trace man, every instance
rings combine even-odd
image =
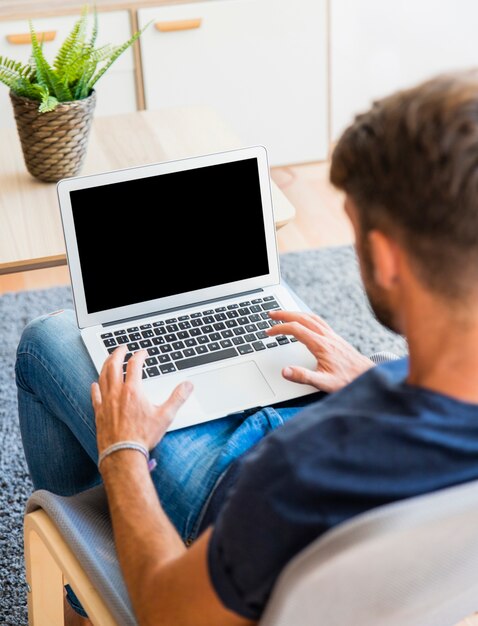
[[[362,276],[370,302],[380,322],[407,336],[410,357],[376,367],[335,334],[325,322],[315,315],[275,312],[270,316],[285,323],[268,331],[293,335],[317,356],[316,371],[287,367],[282,374],[298,383],[310,383],[330,396],[304,400],[301,413],[297,405],[269,407],[253,415],[234,416],[164,435],[176,412],[192,391],[188,382],[180,385],[162,407],[150,405],[141,390],[142,353],[130,359],[125,384],[121,378],[122,348],[111,355],[90,391],[96,417],[96,429],[86,386],[96,378],[70,315],[63,313],[39,319],[27,328],[19,346],[17,368],[20,417],[26,455],[35,486],[67,494],[98,484],[97,456],[119,441],[134,441],[151,451],[158,464],[150,475],[143,453],[127,448],[108,455],[99,465],[109,502],[120,563],[140,625],[239,626],[258,622],[279,573],[291,558],[326,530],[365,510],[390,502],[478,478],[478,193],[478,75],[470,73],[441,77],[378,102],[347,129],[333,152],[331,182],[345,193],[345,209],[354,227]]]

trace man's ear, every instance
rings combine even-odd
[[[397,247],[395,242],[382,232],[378,230],[372,230],[367,234],[370,253],[372,258],[374,270],[374,280],[378,286],[388,291],[396,285],[399,277],[399,256]]]

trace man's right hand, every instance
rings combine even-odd
[[[339,390],[363,373],[375,365],[372,361],[358,352],[355,348],[334,332],[332,328],[318,315],[299,312],[294,312],[278,310],[269,312],[271,319],[283,322],[266,331],[270,336],[285,335],[291,335],[306,346],[317,360],[317,365],[315,370],[292,365],[283,369],[283,377],[294,382],[311,385],[322,391],[330,393]]]

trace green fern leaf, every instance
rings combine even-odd
[[[32,41],[32,48],[36,66],[37,83],[44,85],[48,89],[49,93],[54,95],[59,101],[69,101],[73,98],[70,90],[67,85],[62,82],[57,76],[45,58],[32,23],[30,21],[30,29]]]
[[[58,99],[53,96],[47,95],[44,99],[43,98],[39,107],[39,112],[44,113],[53,111],[57,106],[59,104]]]
[[[53,66],[56,70],[59,73],[63,72],[69,65],[80,53],[84,45],[88,13],[88,8],[86,5],[82,10],[81,16],[77,21],[68,35],[57,54],[53,63]]]

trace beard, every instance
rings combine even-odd
[[[367,235],[363,234],[357,243],[356,248],[357,254],[359,261],[361,275],[367,297],[371,308],[374,315],[379,322],[388,329],[396,333],[400,332],[395,317],[394,310],[388,292],[379,286],[375,280],[375,269]]]

